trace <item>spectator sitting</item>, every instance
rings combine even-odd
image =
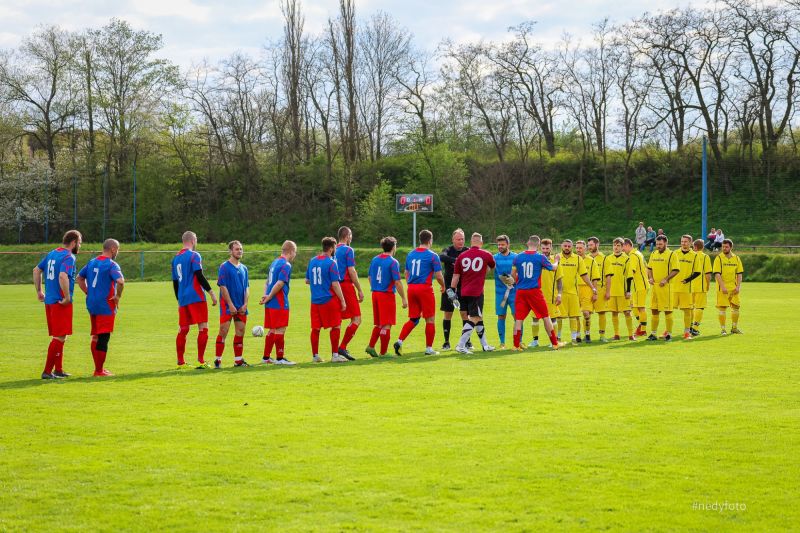
[[[657,232],[657,236],[661,235],[665,235],[664,230],[661,228],[659,228]]]
[[[641,251],[645,248],[646,234],[646,230],[642,221],[640,221],[638,226],[635,231],[635,239],[639,250]]]
[[[717,229],[714,243],[711,249],[711,251],[719,251],[722,247],[723,241],[725,238],[723,233],[721,229]]]
[[[652,252],[654,248],[656,239],[656,234],[655,230],[653,230],[652,226],[647,226],[646,239],[644,245],[642,249],[647,246],[650,247],[649,251]]]
[[[716,229],[712,227],[709,233],[706,238],[706,242],[705,246],[710,252],[713,248],[715,243],[716,237]]]

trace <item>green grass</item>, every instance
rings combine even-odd
[[[403,358],[363,359],[369,328],[362,326],[351,347],[362,359],[343,365],[309,363],[307,288],[294,282],[287,355],[301,363],[297,367],[173,371],[176,308],[169,284],[133,283],[127,286],[106,366],[118,377],[101,381],[89,378],[88,320],[78,295],[74,336],[67,342],[65,367],[74,376],[63,383],[38,380],[47,344],[44,313],[30,286],[0,286],[0,314],[5,318],[0,355],[0,530],[442,530],[667,529],[716,530],[738,528],[761,531],[791,529],[800,519],[796,502],[800,441],[797,354],[789,342],[800,301],[799,284],[744,284],[742,323],[745,335],[719,338],[715,313],[707,311],[702,336],[691,342],[593,344],[555,352],[542,348],[522,353],[422,356],[422,328],[413,333]],[[746,504],[745,511],[693,511],[693,502]],[[260,358],[261,339],[245,338],[245,357],[254,363]],[[488,310],[487,323],[491,343],[497,343],[493,310]],[[233,361],[229,343],[224,363]]]

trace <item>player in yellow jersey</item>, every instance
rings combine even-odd
[[[681,238],[681,248],[674,253],[679,270],[678,274],[672,279],[674,298],[674,305],[683,312],[684,326],[684,332],[683,336],[684,340],[688,340],[692,339],[691,331],[693,310],[693,302],[691,290],[691,281],[700,275],[695,270],[695,264],[696,254],[692,248],[693,238],[689,235],[683,235]]]
[[[629,270],[628,277],[632,277],[632,283],[630,291],[631,295],[631,306],[637,317],[639,322],[635,335],[638,337],[646,334],[647,322],[646,304],[647,294],[650,287],[645,259],[642,253],[634,246],[631,239],[625,238],[623,245],[623,252],[629,256],[629,261],[628,266]]]
[[[704,309],[707,304],[707,294],[709,290],[712,272],[713,271],[710,257],[704,251],[704,242],[701,238],[693,241],[693,248],[696,254],[695,263],[695,270],[701,274],[691,281],[690,286],[693,302],[693,322],[690,332],[694,337],[700,334],[699,328],[702,320]]]
[[[581,342],[580,333],[580,323],[581,309],[578,291],[579,280],[588,286],[592,286],[592,282],[588,275],[584,261],[577,254],[573,253],[573,242],[567,239],[562,242],[561,249],[561,256],[558,268],[562,270],[562,298],[560,309],[562,320],[568,320],[571,334],[571,343],[576,344]]]
[[[648,265],[649,280],[652,287],[650,306],[652,317],[651,333],[648,337],[647,341],[656,341],[659,322],[661,312],[665,314],[666,328],[663,337],[665,341],[670,341],[673,322],[672,284],[670,280],[678,274],[677,256],[668,247],[668,238],[664,234],[656,236],[656,250],[650,254]]]
[[[719,311],[719,322],[722,328],[721,334],[726,335],[725,325],[726,321],[726,311],[729,306],[731,310],[731,333],[741,335],[742,331],[737,327],[740,314],[740,293],[743,275],[743,268],[741,260],[736,254],[732,253],[733,243],[731,239],[724,239],[721,253],[715,258],[713,270],[717,284],[717,300],[716,304]]]
[[[605,342],[606,316],[608,309],[608,302],[605,297],[605,277],[602,271],[604,256],[599,249],[600,242],[598,238],[593,236],[587,239],[587,243],[589,254],[593,259],[597,265],[600,272],[600,279],[596,285],[598,292],[598,296],[593,306],[594,312],[598,314],[598,318],[599,334],[601,342]]]
[[[540,282],[542,293],[547,304],[550,318],[555,329],[560,313],[560,307],[563,287],[562,280],[563,273],[560,266],[553,271],[543,270],[541,274]],[[551,256],[552,248],[552,239],[541,239],[541,248],[540,252],[544,255],[554,264],[559,260],[557,256],[555,257]],[[539,320],[534,316],[532,321],[533,339],[529,344],[529,347],[538,347],[538,342]]]
[[[612,322],[614,330],[614,340],[620,340],[619,329],[619,312],[624,313],[629,340],[635,340],[631,314],[630,289],[631,280],[628,275],[628,264],[629,258],[622,250],[624,242],[624,238],[618,237],[613,240],[613,253],[605,256],[602,269],[605,280],[605,295],[608,302],[608,309],[612,314]]]
[[[586,243],[580,240],[575,243],[575,249],[578,256],[584,263],[586,270],[591,282],[590,285],[585,282],[583,278],[578,278],[578,293],[580,306],[584,321],[584,339],[587,344],[591,342],[590,332],[591,328],[591,314],[598,296],[597,285],[600,279],[600,269],[594,259],[591,255],[586,254]]]

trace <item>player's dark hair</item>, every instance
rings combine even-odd
[[[624,243],[624,239],[620,237],[616,237],[612,242],[612,244],[618,244],[622,245]]]
[[[723,239],[722,243],[725,244],[727,244],[733,248],[733,241],[730,239],[726,239],[728,238],[724,239]]]
[[[633,244],[632,240],[628,238],[624,238],[623,240],[623,244],[625,245],[632,246]]]
[[[594,243],[599,245],[599,241],[600,242],[598,238],[594,236],[587,238],[587,242],[594,242]]]
[[[541,244],[544,245],[552,245],[552,240],[548,238],[544,238],[546,239],[541,239]]]
[[[381,241],[381,246],[384,252],[388,253],[392,251],[396,247],[397,243],[397,239],[391,236],[386,236]]]
[[[562,245],[566,243],[570,243],[568,244],[573,245],[573,241],[570,239],[565,239],[562,241]]]
[[[510,243],[509,237],[507,235],[503,234],[500,235],[495,238],[496,242],[504,242],[508,244]]]
[[[537,235],[531,235],[528,239],[528,244],[537,247],[541,244],[541,240],[539,236]]]
[[[339,242],[340,241],[344,240],[347,236],[349,236],[352,232],[350,228],[346,226],[343,226],[339,228],[337,234]]]
[[[661,234],[656,237],[656,241],[661,241],[668,242],[668,238],[665,234]]]
[[[323,252],[329,252],[335,248],[337,244],[337,240],[333,237],[326,237],[322,239],[322,246]]]
[[[238,245],[242,246],[242,244],[241,242],[237,240],[233,240],[228,243],[228,247],[229,251],[232,251],[234,246],[238,244]]]
[[[585,241],[581,240],[579,240],[575,242],[575,245],[581,244],[585,246],[586,245]]]
[[[62,244],[67,245],[80,239],[82,240],[82,234],[77,230],[68,230],[64,235],[62,240]]]
[[[425,229],[419,232],[419,238],[420,244],[429,245],[432,241],[433,235],[431,231],[426,229]]]
[[[704,241],[701,239],[697,239],[693,241],[693,248],[697,251],[699,251],[703,249],[704,245]]]

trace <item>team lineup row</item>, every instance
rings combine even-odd
[[[437,281],[441,295],[443,350],[449,350],[452,316],[458,310],[463,327],[455,351],[472,354],[471,338],[474,331],[484,352],[496,350],[487,341],[484,321],[484,285],[489,270],[493,270],[499,349],[505,349],[506,317],[513,313],[513,350],[523,350],[523,323],[533,313],[531,347],[538,346],[539,324],[543,324],[553,349],[562,348],[561,331],[569,327],[572,344],[591,343],[591,315],[597,313],[600,341],[620,340],[619,314],[623,314],[631,342],[648,333],[647,294],[651,315],[649,341],[672,340],[673,308],[683,312],[685,340],[692,340],[699,332],[712,275],[718,286],[716,301],[722,335],[726,334],[727,309],[731,310],[731,333],[741,333],[738,326],[743,267],[728,238],[714,261],[703,251],[703,241],[683,234],[679,250],[670,250],[667,237],[660,234],[648,261],[629,239],[613,239],[613,254],[601,254],[596,236],[584,241],[563,240],[560,253],[552,255],[552,241],[532,235],[521,253],[512,252],[507,235],[496,237],[497,253],[492,254],[483,249],[483,236],[473,232],[467,248],[465,231],[458,229],[452,233],[452,245],[438,254],[432,251],[433,235],[428,229],[419,233],[420,246],[408,253],[402,277],[394,237],[381,239],[382,252],[371,260],[368,274],[373,312],[373,330],[365,352],[374,358],[387,354],[396,317],[396,296],[409,314],[393,347],[395,354],[401,356],[404,342],[420,321],[424,320],[426,355],[434,355],[436,300],[432,284]],[[85,294],[91,325],[91,347],[96,377],[112,376],[104,365],[125,280],[115,259],[121,245],[114,239],[105,240],[102,253],[88,262],[76,276],[75,257],[83,241],[77,229],[65,233],[62,246],[50,252],[32,271],[36,295],[45,306],[50,341],[42,379],[68,378],[63,368],[63,351],[67,336],[72,334],[72,302],[75,282]],[[197,369],[211,368],[204,355],[208,341],[207,293],[214,307],[219,303],[219,330],[216,340],[214,366],[220,369],[230,326],[234,326],[233,346],[235,366],[249,366],[242,356],[250,293],[249,272],[242,262],[243,247],[240,241],[229,242],[230,257],[218,268],[219,299],[204,275],[195,233],[188,231],[182,236],[183,248],[172,260],[173,289],[178,305],[179,329],[176,339],[177,368],[190,368],[184,356],[191,325],[197,325]],[[357,272],[350,228],[340,227],[337,237],[323,238],[321,253],[309,260],[304,282],[310,287],[311,343],[313,362],[322,362],[319,348],[321,329],[330,329],[331,363],[353,360],[348,347],[362,321],[360,306],[365,297]],[[290,314],[289,299],[292,265],[298,249],[293,241],[285,241],[280,256],[271,263],[260,304],[264,307],[264,326],[253,327],[254,336],[266,334],[262,363],[295,365],[285,357],[285,336]],[[607,312],[612,314],[613,337],[606,338]],[[658,337],[660,313],[665,314],[666,330]],[[350,320],[342,335],[342,321]],[[634,315],[639,323],[633,330]]]

